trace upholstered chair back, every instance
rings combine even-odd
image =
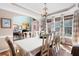
[[[12,56],[16,56],[15,50],[13,44],[10,39],[11,38],[7,37],[5,39],[7,43],[8,44],[10,49],[12,53]]]

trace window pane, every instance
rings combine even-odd
[[[71,36],[72,34],[72,27],[65,27],[65,36]]]
[[[64,22],[64,26],[67,27],[72,27],[72,20],[70,18],[69,20],[65,20]]]
[[[61,27],[60,22],[56,22],[55,25],[55,31],[59,32]]]
[[[65,34],[63,35],[68,36],[72,36],[72,19],[68,19],[70,20],[65,20],[64,23],[64,28]]]

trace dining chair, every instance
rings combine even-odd
[[[49,56],[49,46],[48,39],[48,35],[46,35],[46,38],[43,37],[42,47],[41,52],[41,56]]]
[[[60,46],[61,40],[59,35],[57,34],[56,33],[53,37],[52,46],[53,51],[54,50],[56,56],[58,52],[60,48]]]
[[[5,39],[11,51],[13,57],[14,56],[30,56],[30,54],[26,51],[22,49],[19,45],[15,44],[13,46],[13,44],[9,37],[6,37]],[[16,46],[16,47],[15,48],[15,46]]]
[[[13,44],[10,39],[11,38],[7,37],[5,39],[11,51],[12,55],[12,56],[16,56],[15,50]]]

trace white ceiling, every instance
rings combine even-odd
[[[49,14],[60,10],[65,9],[72,6],[74,4],[72,3],[47,3],[48,12]],[[37,13],[41,14],[42,8],[43,10],[44,4],[42,3],[19,3],[17,4],[25,8],[33,11]]]
[[[44,6],[44,4],[42,3],[12,3],[14,4],[10,3],[0,3],[0,8],[3,9],[13,12],[18,13],[24,15],[30,16],[34,18],[39,19],[41,15],[42,10]],[[47,3],[48,13],[48,14],[52,14],[62,10],[63,13],[63,10],[71,8],[74,4],[75,3]]]

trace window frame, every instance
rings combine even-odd
[[[64,36],[68,37],[72,37],[73,36],[73,14],[71,15],[64,16],[64,22],[63,21],[64,27]],[[67,27],[71,27],[72,27],[72,34],[69,36],[65,34],[65,27],[66,27],[68,26],[65,26],[65,23],[64,25],[65,21],[66,20],[72,20],[71,23],[72,21],[72,25],[70,26]]]

